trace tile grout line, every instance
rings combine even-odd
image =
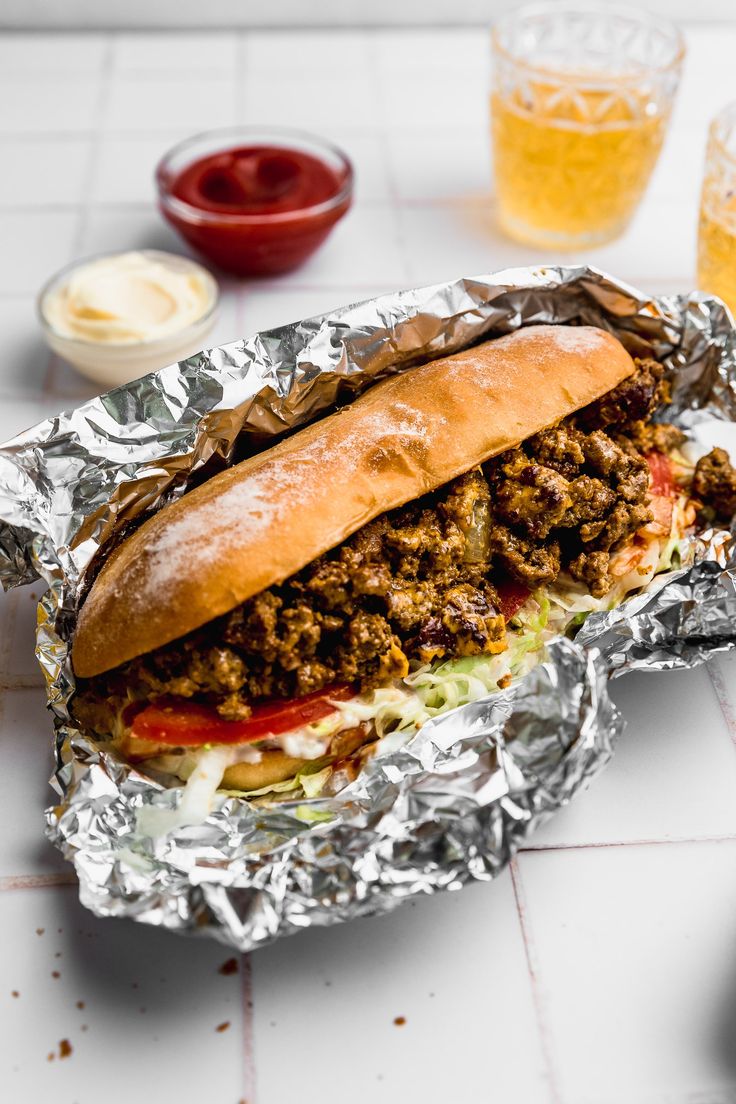
[[[361,200],[361,206],[385,206],[391,211],[393,224],[392,234],[401,262],[403,278],[411,282],[411,268],[407,251],[403,222],[400,215],[400,202],[397,183],[395,176],[388,129],[386,121],[388,105],[386,101],[385,84],[378,75],[380,71],[378,41],[377,33],[364,32],[366,52],[370,64],[372,88],[378,105],[379,122],[373,132],[380,149],[388,188],[388,203]]]
[[[76,886],[78,881],[73,871],[44,874],[6,876],[0,877],[0,892],[28,889]]]
[[[34,675],[20,676],[0,676],[0,691],[5,691],[9,692],[33,689],[45,689],[46,684],[41,671],[38,677]]]
[[[111,32],[103,37],[104,48],[101,67],[96,77],[98,92],[95,108],[94,123],[89,133],[90,145],[83,186],[78,207],[77,226],[68,263],[72,263],[79,257],[88,223],[90,211],[92,207],[91,196],[99,162],[102,130],[110,93],[115,53],[115,39]],[[48,359],[47,368],[41,390],[44,395],[53,395],[55,390],[54,383],[60,358],[51,351]]]
[[[240,29],[237,36],[234,79],[235,113],[234,117],[236,126],[241,126],[241,111],[244,115],[247,99],[247,86],[246,79],[248,64],[248,58],[251,51],[251,45],[248,41],[248,32]],[[233,291],[233,295],[235,299],[235,323],[240,340],[244,336],[247,313],[246,309],[248,281],[234,277],[237,283]]]
[[[736,842],[736,833],[728,834],[712,835],[693,837],[645,838],[631,840],[562,844],[532,844],[520,847],[518,852],[526,854],[571,851],[593,849],[604,849],[608,848],[617,849],[631,847],[661,846],[691,844],[721,843]]]
[[[9,667],[11,659],[11,643],[15,638],[15,631],[17,620],[17,605],[18,599],[17,594],[10,594],[6,600],[2,640],[0,644],[0,669],[3,673],[0,677],[0,690],[7,689],[3,684],[9,672]]]
[[[109,103],[113,79],[115,74],[115,35],[109,32],[105,39],[105,48],[102,67],[99,78],[99,87],[93,126],[90,134],[91,144],[90,153],[81,201],[81,216],[74,245],[76,253],[81,247],[91,206],[92,192],[99,164],[101,139],[105,117]]]
[[[524,951],[541,1048],[550,1095],[550,1104],[563,1104],[559,1086],[559,1079],[553,1056],[552,1041],[545,1013],[544,1004],[538,983],[538,968],[534,952],[520,870],[516,858],[512,858],[509,866],[516,908],[524,947]]]
[[[465,210],[470,209],[485,212],[498,207],[498,196],[489,188],[487,193],[476,191],[465,194],[455,192],[451,194],[426,196],[405,194],[400,194],[395,178],[388,134],[384,131],[372,136],[384,153],[389,185],[388,198],[383,198],[379,195],[365,196],[360,199],[360,207],[369,209],[398,208],[429,210],[437,208]],[[0,200],[0,214],[24,214],[28,215],[70,213],[78,210],[83,214],[87,209],[131,213],[146,212],[150,210],[150,199],[109,199],[88,197],[83,199],[52,200],[41,202],[8,202]],[[172,140],[163,135],[137,137],[136,141],[147,141],[153,138],[161,145]],[[515,248],[519,244],[504,236],[503,242]],[[673,277],[669,274],[658,278],[672,281]],[[349,137],[342,142],[347,146],[352,141]]]
[[[241,997],[242,1019],[242,1048],[243,1104],[256,1104],[256,1069],[255,1065],[253,980],[251,954],[242,954],[241,959]]]

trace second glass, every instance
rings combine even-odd
[[[571,249],[595,246],[617,237],[629,222],[647,185],[661,148],[684,57],[684,43],[677,28],[666,21],[624,8],[542,4],[525,7],[502,19],[494,28],[491,109],[494,164],[501,227],[514,239],[536,246]]]
[[[736,315],[736,103],[732,103],[716,116],[710,126],[698,227],[698,284],[700,288],[722,298]]]

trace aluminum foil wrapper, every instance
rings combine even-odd
[[[179,931],[207,934],[244,951],[301,928],[389,910],[408,897],[495,876],[537,825],[566,803],[607,760],[624,723],[605,692],[609,676],[633,668],[657,669],[692,665],[736,642],[736,555],[729,533],[704,533],[691,542],[689,566],[664,577],[616,611],[590,616],[575,640],[554,640],[543,663],[513,687],[433,720],[402,746],[391,746],[367,762],[359,777],[331,796],[258,807],[223,793],[207,821],[152,839],[137,830],[138,811],[145,805],[176,808],[183,791],[165,788],[74,728],[67,708],[74,689],[68,646],[94,558],[113,547],[133,521],[183,493],[189,486],[351,398],[382,375],[534,323],[587,323],[610,328],[635,355],[652,355],[669,365],[673,385],[670,418],[688,427],[705,418],[733,420],[736,412],[736,341],[732,319],[720,301],[697,295],[653,299],[589,267],[516,269],[388,295],[212,349],[40,424],[0,449],[0,578],[6,588],[42,578],[48,587],[39,607],[37,647],[56,727],[56,805],[47,811],[48,835],[76,867],[82,901],[99,915],[126,916]]]

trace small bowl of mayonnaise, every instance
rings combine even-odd
[[[121,385],[200,351],[217,315],[218,283],[204,267],[186,257],[155,250],[141,251],[105,254],[74,263],[57,273],[39,293],[38,309],[45,338],[51,349],[89,378],[108,387]]]

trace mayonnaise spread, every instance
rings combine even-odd
[[[213,300],[212,282],[207,273],[184,258],[172,257],[170,262],[158,259],[156,255],[139,252],[129,252],[108,256],[82,265],[71,272],[67,280],[50,289],[44,300],[43,309],[48,324],[62,337],[103,344],[131,344],[151,341],[180,332],[202,318]]]

